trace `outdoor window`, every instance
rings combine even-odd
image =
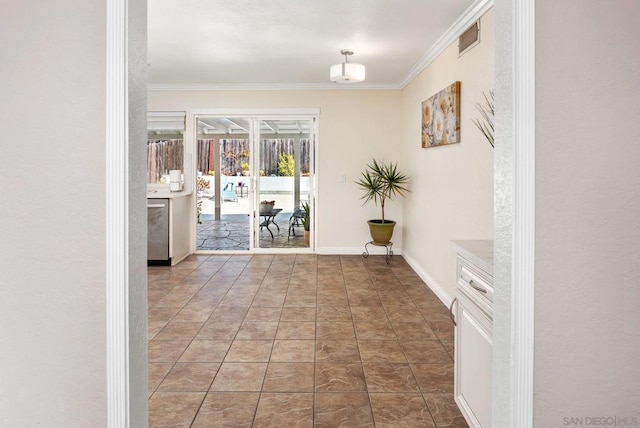
[[[174,170],[184,170],[184,148],[185,112],[149,112],[147,124],[147,183],[169,183],[169,171]]]
[[[169,170],[183,170],[184,164],[184,144],[182,138],[173,138],[169,139],[148,139],[147,144],[147,183],[169,183]]]

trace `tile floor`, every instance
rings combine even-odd
[[[193,256],[172,268],[149,267],[149,394],[150,426],[155,427],[343,427],[365,426],[388,427],[467,427],[453,400],[453,329],[447,310],[400,256],[394,256],[388,266],[383,257],[292,255],[236,255],[230,256]]]

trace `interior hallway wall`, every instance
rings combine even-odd
[[[417,271],[427,278],[428,283],[446,304],[453,296],[455,285],[455,256],[451,244],[451,240],[478,239],[493,239],[493,149],[471,121],[479,117],[475,104],[484,100],[483,95],[493,89],[494,75],[494,46],[493,11],[489,10],[481,19],[481,42],[459,58],[457,42],[452,44],[402,91],[402,114],[399,128],[402,132],[402,168],[412,177],[411,186],[412,191],[404,201],[403,223],[411,226],[403,228],[403,254]],[[425,149],[421,147],[421,102],[455,82],[461,81],[461,143]]]
[[[578,1],[536,0],[536,215],[534,425],[538,427],[563,426],[573,418],[602,417],[628,418],[626,425],[640,425],[640,371],[636,368],[640,345],[640,188],[638,165],[640,158],[640,100],[640,51],[637,45],[639,37],[640,3],[633,0],[620,0],[614,4],[606,0]]]
[[[73,14],[56,2],[4,2],[0,30],[2,66],[0,72],[4,87],[0,103],[0,116],[3,130],[2,149],[3,208],[0,215],[0,276],[0,336],[3,342],[0,357],[0,426],[105,426],[106,416],[105,209],[103,190],[105,186],[105,31],[93,31],[106,25],[106,2],[68,2]],[[49,130],[47,137],[43,139],[42,130]]]
[[[366,220],[380,217],[380,209],[372,204],[362,205],[362,193],[353,182],[373,157],[396,161],[400,156],[400,133],[399,128],[400,92],[396,90],[352,90],[310,91],[150,91],[148,95],[148,111],[187,111],[205,108],[262,108],[320,108],[318,155],[318,188],[320,205],[318,214],[319,240],[317,244],[320,252],[361,253],[365,242],[370,241]],[[401,249],[402,211],[401,202],[392,202],[386,210],[387,216],[398,221],[397,232],[393,238],[396,246]],[[185,140],[185,150],[192,151],[191,141]],[[338,180],[340,174],[346,174],[346,182],[341,184]],[[192,116],[188,114],[187,121],[193,121]]]
[[[106,33],[107,1],[83,1],[73,0],[49,2],[28,0],[20,2],[3,2],[0,29],[1,78],[4,88],[0,103],[0,127],[3,131],[1,176],[3,184],[0,226],[0,427],[58,426],[63,427],[103,427],[107,425],[107,387],[106,240],[106,138]],[[147,426],[146,349],[146,217],[144,173],[140,181],[136,170],[144,171],[144,158],[134,149],[130,154],[129,195],[133,198],[130,213],[129,280],[133,288],[129,303],[134,316],[129,323],[131,375],[130,398],[131,426]],[[130,118],[133,122],[130,137],[145,139],[146,45],[146,0],[128,0],[128,11],[131,27],[129,50],[133,74],[130,80]]]

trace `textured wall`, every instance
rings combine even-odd
[[[513,45],[512,40],[513,30],[512,26],[513,0],[495,0],[494,10],[495,16],[495,79],[496,113],[496,144],[494,156],[494,208],[495,212],[494,251],[494,275],[493,372],[493,409],[492,422],[495,427],[509,427],[510,419],[510,407],[504,403],[509,403],[512,392],[510,375],[511,371],[511,306],[512,256],[513,172],[513,164],[515,145],[512,126],[513,120],[512,92],[513,80]]]
[[[535,375],[534,422],[536,427],[562,426],[570,417],[636,417],[640,424],[640,371],[636,367],[640,352],[640,263],[640,174],[637,169],[640,158],[640,100],[640,51],[637,44],[639,37],[640,3],[634,0],[606,1],[568,1],[538,0],[536,4],[536,226]]]
[[[483,94],[494,88],[494,61],[493,12],[490,11],[481,18],[481,42],[462,56],[458,58],[457,42],[452,44],[402,91],[402,117],[399,128],[402,132],[402,167],[412,178],[411,186],[412,192],[403,202],[403,220],[405,225],[411,225],[403,229],[403,254],[413,261],[415,267],[430,276],[429,285],[443,290],[439,295],[446,300],[453,297],[455,285],[455,255],[451,246],[451,240],[462,239],[493,239],[493,149],[473,123],[472,119],[479,117],[474,104],[483,101]],[[461,143],[425,149],[421,148],[421,102],[457,80],[461,81]]]
[[[0,78],[4,84],[0,100],[0,127],[3,131],[1,176],[3,185],[0,217],[0,427],[58,426],[63,427],[98,427],[106,425],[105,220],[105,41],[106,5],[104,1],[67,1],[50,2],[34,1],[3,2],[0,30]]]
[[[131,427],[148,427],[147,356],[147,271],[146,267],[147,253],[146,161],[147,117],[147,55],[146,10],[147,0],[128,0],[128,51],[129,83],[128,87],[129,141],[129,254],[129,355],[130,419]]]

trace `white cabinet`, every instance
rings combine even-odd
[[[492,357],[493,343],[492,334],[493,310],[492,241],[454,241],[457,254],[456,285],[455,300],[452,306],[452,316],[456,322],[455,335],[455,377],[454,394],[456,403],[470,426],[488,428],[492,426],[491,414],[492,406]]]

